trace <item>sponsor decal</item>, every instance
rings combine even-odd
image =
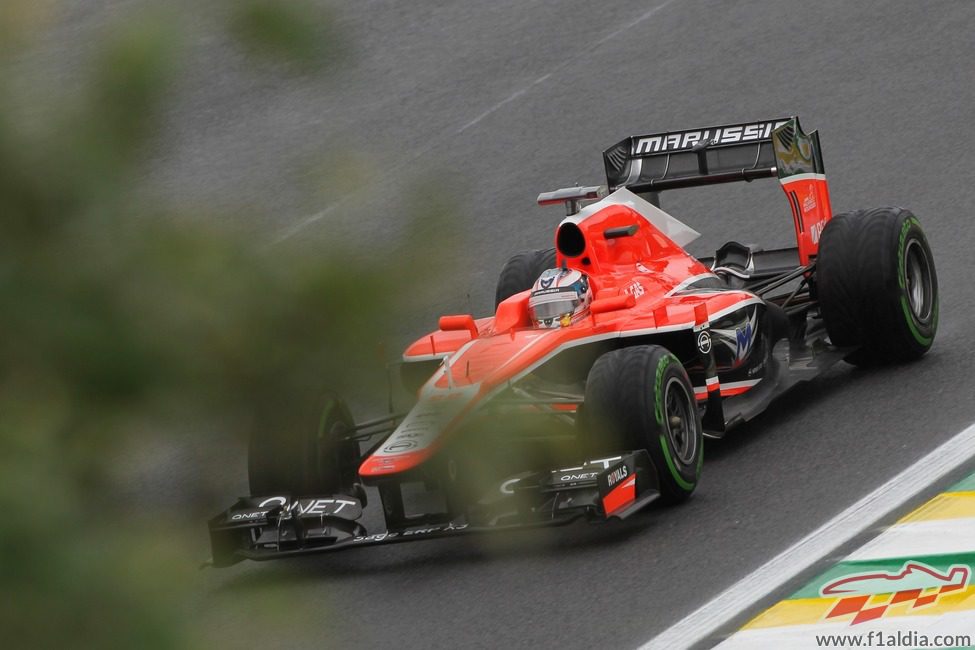
[[[604,514],[610,516],[636,500],[636,476],[631,458],[611,467],[599,477],[599,488]]]
[[[787,121],[777,122],[759,122],[748,124],[663,134],[634,138],[632,155],[636,156],[685,150],[700,142],[709,142],[714,145],[738,144],[766,140],[770,138],[773,130]]]
[[[273,496],[264,499],[259,504],[260,508],[269,508],[281,507],[285,511],[300,516],[327,516],[340,515],[344,518],[356,518],[362,514],[361,503],[356,499],[348,497],[311,498],[292,501],[283,496]]]
[[[739,327],[732,329],[712,328],[713,332],[724,345],[734,353],[733,365],[738,366],[747,358],[754,344],[757,331],[756,321],[757,317],[757,309],[753,308],[745,322]]]
[[[571,293],[575,291],[570,287],[544,287],[533,292],[532,297],[552,295],[557,295],[561,293]]]
[[[653,272],[641,262],[637,262],[636,265],[636,269],[641,273],[643,273],[648,274]]]
[[[855,625],[883,617],[892,605],[907,603],[911,610],[935,604],[945,594],[964,589],[969,584],[972,570],[970,566],[962,564],[951,565],[945,573],[921,562],[912,560],[904,563],[900,570],[892,572],[872,571],[845,575],[820,587],[820,596],[824,598],[839,598],[826,615],[827,619],[853,615],[850,624]]]
[[[811,226],[810,231],[811,239],[814,244],[818,244],[820,238],[825,226],[825,221],[819,221]]]
[[[460,531],[468,528],[469,524],[459,524],[449,523],[423,528],[399,531],[388,531],[371,535],[359,536],[354,537],[351,543],[358,543],[381,542],[390,539],[401,537],[418,537],[437,533],[453,531]]]
[[[598,472],[587,472],[589,473],[569,474],[565,474],[559,477],[557,481],[572,483],[572,482],[587,481],[593,480],[598,476]]]
[[[751,320],[742,328],[736,329],[736,360],[743,360],[747,355],[753,345],[755,328]]]
[[[601,472],[609,468],[621,460],[622,456],[586,461],[582,466],[552,470],[549,477],[543,484],[559,488],[565,486],[573,486],[573,484],[597,481]],[[512,494],[513,490],[509,486],[520,480],[520,477],[503,482],[501,489],[502,493]]]
[[[634,298],[638,298],[645,294],[646,291],[642,284],[638,281],[634,280],[634,281],[625,287],[623,291],[626,293],[632,294]]]
[[[803,201],[803,212],[806,213],[813,211],[817,207],[817,203],[813,187],[810,185],[809,189],[809,193]]]
[[[624,464],[618,467],[607,474],[607,485],[611,488],[624,479],[629,475],[627,466]]]
[[[262,518],[267,514],[267,510],[258,510],[260,511],[237,512],[233,513],[229,518],[230,521],[245,521]]]
[[[703,354],[710,354],[712,347],[712,343],[710,334],[708,330],[702,330],[697,337],[697,349]]]

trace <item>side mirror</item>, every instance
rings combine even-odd
[[[635,304],[635,297],[629,293],[595,300],[590,304],[590,309],[593,314],[605,313],[633,307]]]
[[[504,300],[497,306],[494,322],[494,333],[512,332],[516,328],[530,327],[531,323],[528,313],[527,305],[531,290],[526,290],[515,294]]]
[[[472,315],[468,314],[462,315],[449,315],[441,316],[438,323],[439,329],[443,331],[459,331],[466,330],[470,332],[471,338],[476,338],[478,335],[478,329],[476,324]]]

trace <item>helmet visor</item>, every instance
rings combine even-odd
[[[529,301],[529,312],[532,319],[536,321],[544,321],[559,317],[565,314],[573,314],[583,301],[574,290],[568,289],[547,294],[532,296]]]

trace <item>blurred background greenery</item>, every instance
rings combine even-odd
[[[54,1],[6,0],[0,4],[0,474],[0,573],[5,601],[0,610],[1,637],[7,647],[193,647],[213,644],[214,628],[186,613],[200,600],[197,567],[207,554],[200,542],[214,500],[232,501],[201,477],[173,500],[147,498],[129,485],[131,477],[153,471],[157,457],[171,464],[194,449],[209,448],[210,462],[221,462],[220,444],[237,446],[255,429],[309,426],[325,389],[363,395],[385,390],[381,340],[396,321],[389,316],[414,308],[421,265],[411,265],[409,274],[389,268],[410,247],[409,259],[424,260],[434,242],[409,234],[447,220],[451,207],[418,186],[396,219],[408,236],[364,254],[317,242],[314,247],[288,240],[274,245],[231,226],[215,208],[178,209],[142,188],[160,146],[160,122],[182,65],[181,54],[189,36],[187,17],[173,10],[120,12],[116,24],[92,44],[92,63],[63,87],[37,89],[51,82],[15,74],[18,61],[64,6]],[[323,75],[349,55],[326,9],[303,1],[242,0],[207,6],[208,17],[256,68],[272,66],[276,74]],[[257,633],[267,633],[267,621],[251,616],[232,621]],[[295,603],[278,597],[264,611],[294,612]],[[332,173],[348,173],[332,162]]]

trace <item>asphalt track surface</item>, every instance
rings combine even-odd
[[[805,128],[820,128],[834,211],[901,204],[919,215],[935,253],[941,293],[941,323],[935,347],[919,364],[866,372],[844,365],[797,391],[756,421],[707,446],[703,479],[692,501],[676,509],[657,509],[617,527],[578,526],[489,540],[457,539],[356,550],[274,564],[245,564],[206,576],[206,608],[241,594],[283,591],[321,608],[320,616],[289,619],[269,636],[282,647],[305,643],[335,647],[634,647],[654,636],[975,420],[975,348],[973,344],[975,207],[975,3],[970,1],[814,1],[526,2],[457,3],[384,1],[344,3],[336,12],[354,53],[348,68],[324,80],[247,76],[226,44],[200,36],[193,73],[184,80],[154,181],[161,192],[192,203],[197,197],[250,208],[238,217],[272,243],[283,238],[344,240],[352,248],[396,235],[399,192],[422,178],[436,177],[459,205],[461,238],[445,246],[434,267],[450,273],[427,321],[392,321],[404,339],[434,326],[436,314],[467,310],[468,299],[481,314],[491,303],[497,270],[512,251],[547,245],[561,212],[534,207],[535,194],[573,183],[601,182],[601,149],[632,133],[800,114]],[[728,239],[787,246],[793,233],[787,206],[774,182],[665,193],[663,207],[705,234],[690,250],[704,256]],[[310,196],[305,159],[336,150],[372,178],[349,190]],[[79,25],[98,25],[118,3],[101,2],[77,14]],[[243,488],[244,465],[230,463],[225,479],[228,497]],[[234,639],[233,620],[221,632]]]

